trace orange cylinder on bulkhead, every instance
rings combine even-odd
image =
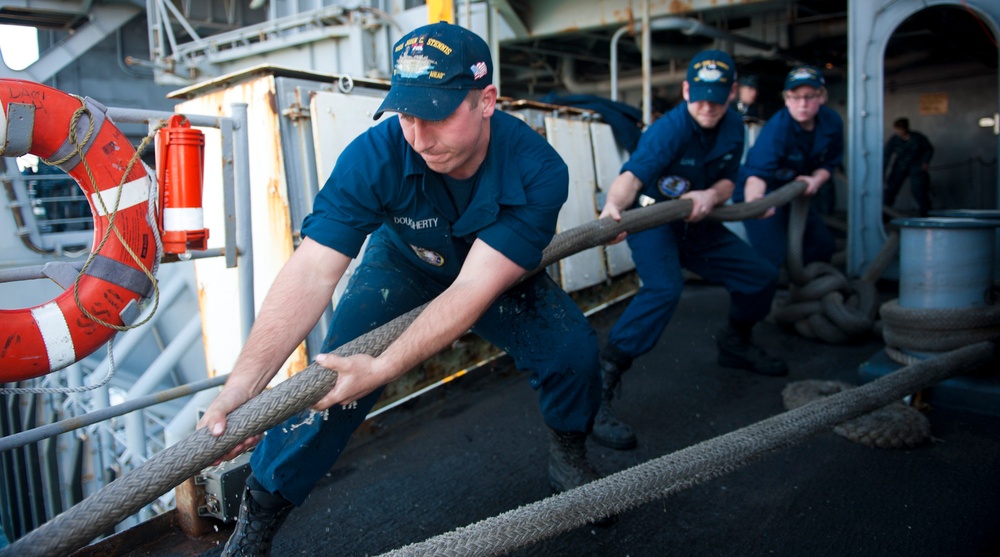
[[[165,253],[182,254],[189,250],[206,250],[209,232],[204,226],[202,195],[205,138],[201,131],[190,127],[190,122],[182,115],[171,116],[167,126],[159,130],[156,150],[160,196],[159,224],[162,235]]]

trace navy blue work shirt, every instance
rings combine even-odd
[[[348,145],[314,202],[313,211],[304,219],[302,234],[349,257],[356,258],[368,234],[382,234],[416,267],[446,282],[457,276],[473,242],[477,237],[525,269],[533,269],[540,263],[542,252],[554,234],[559,210],[568,197],[568,167],[543,137],[519,119],[497,110],[491,118],[491,137],[487,155],[479,170],[469,206],[459,215],[440,175],[429,169],[421,157],[405,140],[398,118],[392,117],[368,130]]]
[[[736,180],[744,141],[744,131],[742,121],[738,113],[728,108],[716,128],[709,130],[702,128],[689,114],[685,101],[662,116],[644,132],[635,151],[622,167],[621,172],[630,171],[643,183],[640,193],[659,201],[674,198],[688,191],[707,189],[722,179]]]
[[[844,136],[842,119],[835,111],[822,105],[817,114],[813,131],[807,132],[792,117],[787,108],[782,108],[765,124],[748,154],[740,173],[740,179],[736,191],[736,200],[743,200],[743,186],[747,177],[756,176],[766,182],[768,191],[781,187],[799,175],[808,175],[820,168],[824,168],[832,175],[843,160]]]

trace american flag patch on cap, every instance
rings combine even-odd
[[[478,62],[469,68],[472,70],[474,79],[477,80],[483,77],[487,74],[487,67],[485,62],[480,61],[482,62]]]

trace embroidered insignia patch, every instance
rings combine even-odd
[[[427,249],[412,245],[409,245],[420,260],[437,267],[440,267],[444,265],[445,261],[444,257],[438,253]]]
[[[661,177],[657,184],[657,187],[660,193],[669,198],[675,198],[680,196],[687,192],[690,188],[690,183],[688,179],[681,176],[673,176]]]
[[[434,65],[433,61],[427,56],[420,54],[414,54],[412,50],[410,53],[404,54],[399,57],[396,62],[396,71],[402,78],[417,78],[429,74]]]

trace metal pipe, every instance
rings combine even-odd
[[[22,432],[0,437],[0,453],[21,447],[50,437],[69,432],[135,411],[222,385],[229,376],[221,375],[130,400],[123,403],[87,413],[83,416],[71,418]]]
[[[200,316],[194,316],[173,339],[134,384],[128,392],[127,398],[131,399],[143,396],[151,392],[188,352],[191,345],[201,337],[201,321]]]
[[[67,262],[59,261],[51,261],[42,265],[28,266],[6,269],[0,269],[0,283],[15,282],[20,281],[52,278],[53,269],[60,266],[74,270],[78,274],[85,263],[84,261]]]
[[[219,394],[208,390],[205,390],[195,394],[173,418],[164,429],[164,442],[165,446],[170,446],[181,440],[186,436],[195,430],[200,415],[198,411],[207,406]]]
[[[577,81],[573,72],[572,58],[567,57],[561,65],[561,72],[560,79],[567,90],[574,93],[599,93],[604,94],[609,88],[609,81],[592,81],[583,82]],[[686,71],[671,67],[665,70],[658,68],[651,73],[650,80],[650,86],[657,85],[675,85],[681,83],[686,78]],[[643,83],[641,75],[617,78],[616,90],[641,88]]]
[[[190,320],[178,335],[173,339],[140,377],[128,394],[127,398],[135,398],[143,396],[155,388],[166,375],[171,372],[193,343],[201,334],[201,325],[200,316],[196,316]],[[145,462],[148,448],[145,416],[143,412],[136,412],[125,415],[125,433],[127,450],[132,455],[133,465],[138,466]]]
[[[225,119],[220,127],[221,137],[221,156],[224,223],[224,245],[230,248],[224,250],[226,268],[235,268],[237,264],[238,252],[237,246],[235,184],[233,128],[234,122],[230,119]]]
[[[643,23],[642,32],[642,79],[643,83],[642,92],[642,104],[643,122],[647,125],[651,123],[651,114],[652,94],[650,82],[651,76],[651,27],[649,2],[643,2],[643,12],[642,19]]]
[[[251,229],[252,224],[250,194],[250,180],[248,122],[248,105],[244,103],[232,103],[231,108],[232,117],[235,122],[233,145],[236,205],[235,210],[237,224],[236,243],[240,306],[241,340],[246,341],[255,318],[255,303],[252,238]]]
[[[141,109],[121,108],[113,108],[109,107],[106,114],[112,121],[123,123],[149,124],[156,120],[161,120],[166,121],[179,113],[164,111],[157,111]],[[220,128],[222,120],[227,119],[224,117],[203,115],[187,114],[182,114],[193,126],[202,127]]]
[[[623,26],[614,33],[611,40],[610,62],[611,78],[611,93],[610,97],[612,101],[618,101],[618,43],[622,35],[630,30],[632,26]]]
[[[729,41],[765,51],[768,56],[774,56],[781,55],[781,51],[777,46],[727,32],[713,27],[707,26],[694,18],[666,17],[649,21],[649,25],[644,27],[640,40],[643,60],[643,78],[647,77],[647,60],[651,60],[650,52],[652,48],[647,33],[647,27],[649,31],[677,30],[686,35],[700,35]],[[632,29],[632,25],[626,25],[618,29],[613,35],[611,41],[610,63],[611,79],[611,100],[617,100],[619,84],[618,75],[618,44],[622,35]],[[649,4],[645,2],[643,10],[643,22],[647,21]],[[644,83],[647,91],[655,79],[650,72],[649,81]],[[647,104],[645,91],[644,94],[644,105]],[[568,86],[571,91],[575,90]]]

